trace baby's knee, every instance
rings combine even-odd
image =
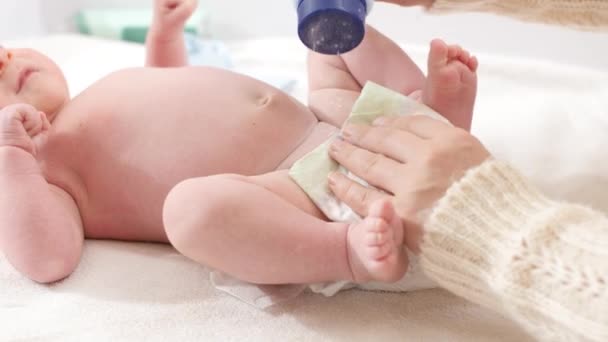
[[[208,177],[190,179],[183,181],[175,186],[166,197],[163,208],[163,221],[166,234],[172,244],[179,249],[189,243],[194,235],[199,238],[206,235],[211,235],[215,229],[222,229],[221,224],[225,222],[224,217],[229,212],[235,201],[238,201],[238,194],[232,191],[235,182],[239,182],[243,176],[235,175],[219,175]]]

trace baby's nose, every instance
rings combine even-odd
[[[2,74],[9,62],[12,58],[12,55],[10,51],[5,48],[1,46],[0,47],[0,75]]]

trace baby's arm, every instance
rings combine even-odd
[[[155,0],[154,17],[150,30],[146,38],[146,66],[153,67],[177,67],[186,66],[188,62],[187,54],[184,37],[184,26],[186,21],[192,14],[196,8],[197,4],[197,0]]]
[[[62,279],[72,273],[79,261],[83,244],[83,229],[78,209],[73,199],[63,190],[48,183],[43,176],[37,162],[32,153],[35,153],[34,141],[46,132],[48,122],[44,116],[31,107],[24,105],[9,106],[0,112],[0,190],[0,248],[9,262],[20,272],[34,281],[46,283]]]
[[[342,96],[349,96],[356,100],[364,84],[369,80],[406,95],[423,88],[425,78],[423,73],[402,49],[394,42],[370,26],[367,25],[365,38],[355,50],[339,56],[322,55],[317,53],[311,52],[308,59],[309,81],[309,105],[322,120],[340,126],[346,118],[350,109],[340,111],[340,104],[336,104],[336,91],[343,92]]]

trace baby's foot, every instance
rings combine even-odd
[[[477,79],[476,72],[478,65],[477,59],[459,46],[455,45],[448,45],[440,40],[432,40],[428,61],[428,74],[421,100],[427,105],[447,118],[453,125],[470,131],[477,86]]]
[[[402,278],[407,270],[407,260],[403,244],[404,235],[403,226],[401,220],[396,214],[392,204],[388,201],[378,201],[372,205],[368,216],[363,221],[350,225],[347,235],[347,244],[350,267],[355,282],[360,283],[374,280],[378,281],[393,282]]]

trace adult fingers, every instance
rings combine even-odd
[[[420,137],[406,131],[387,126],[375,126],[349,124],[345,126],[342,134],[344,138],[353,144],[369,151],[381,154],[402,163],[406,162],[420,149],[423,142]]]
[[[341,140],[337,140],[332,143],[329,152],[330,156],[337,162],[353,173],[367,182],[386,191],[390,192],[397,187],[401,176],[401,166],[405,165],[386,157],[381,154],[375,153],[355,146],[347,142]]]
[[[391,199],[390,195],[369,187],[365,187],[339,172],[335,172],[330,175],[328,179],[330,188],[336,197],[353,209],[358,214],[361,216],[367,216],[372,204],[381,199]]]
[[[413,115],[409,116],[386,116],[380,117],[374,121],[374,126],[389,127],[408,132],[424,139],[431,139],[442,136],[454,130],[454,127],[449,124],[438,119],[436,119],[423,115]]]

